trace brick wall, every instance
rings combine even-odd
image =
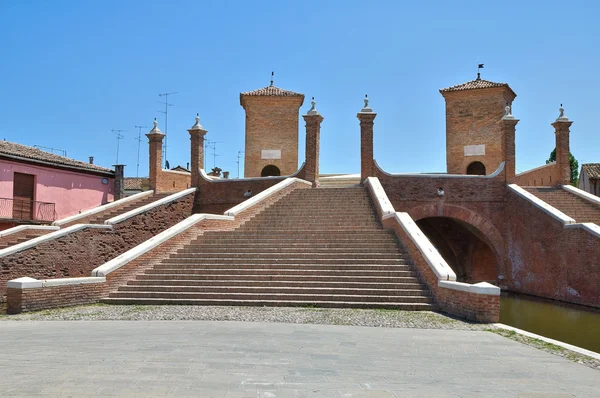
[[[510,272],[505,275],[505,285],[512,291],[596,307],[600,308],[600,239],[583,229],[564,228],[563,224],[513,192],[509,192],[507,199],[508,242],[508,256],[512,266]]]
[[[560,169],[558,167],[556,162],[551,163],[516,175],[515,180],[515,184],[522,186],[552,186],[560,183],[561,179]]]
[[[190,194],[173,202],[159,206],[149,211],[126,220],[114,226],[114,230],[85,229],[41,244],[20,252],[0,258],[0,295],[6,294],[6,281],[26,276],[38,279],[90,276],[91,270],[181,221],[191,215],[194,195]]]
[[[439,309],[450,314],[455,315],[471,320],[484,323],[499,322],[500,296],[475,294],[452,289],[444,288],[438,286],[438,279],[422,255],[420,251],[403,229],[394,218],[389,218],[383,221],[384,227],[393,229],[404,247],[406,248],[418,271],[421,278],[431,291]]]
[[[0,237],[0,250],[6,247],[11,246],[17,243],[19,239],[24,239],[28,236],[33,236],[38,237],[54,231],[48,230],[44,230],[29,229],[14,233],[6,236]]]
[[[254,177],[260,177],[262,169],[268,165],[273,165],[279,168],[282,175],[290,175],[298,169],[298,131],[299,109],[303,102],[304,96],[277,97],[265,96],[242,96],[241,100],[246,113],[246,129],[244,174],[245,178]],[[261,150],[281,150],[281,159],[262,159]]]
[[[31,311],[69,306],[89,304],[98,302],[104,288],[103,283],[70,285],[50,287],[35,289],[21,289],[9,288],[7,294],[7,313],[12,314]]]
[[[167,170],[162,170],[162,169],[157,172],[156,193],[171,192],[178,192],[187,189],[191,187],[191,173],[176,172]]]
[[[250,188],[254,196],[289,177],[285,176],[283,177],[272,177],[261,179],[236,179],[228,180],[208,181],[201,177],[194,207],[194,213],[222,214],[227,210],[242,202],[247,199],[243,194]],[[302,168],[292,176],[302,179],[304,178],[304,168]]]

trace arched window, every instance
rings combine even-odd
[[[486,169],[483,163],[478,161],[475,161],[468,165],[466,173],[469,175],[486,175]]]
[[[262,169],[261,173],[261,177],[276,176],[280,176],[281,174],[280,169],[277,167],[273,165],[267,165]]]

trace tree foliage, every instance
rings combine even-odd
[[[571,185],[576,186],[578,181],[579,166],[578,162],[574,157],[570,151],[569,155],[570,167],[570,181]],[[550,154],[549,160],[546,160],[546,164],[556,161],[556,147]]]

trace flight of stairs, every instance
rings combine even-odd
[[[162,193],[158,194],[154,194],[149,196],[146,196],[141,199],[132,201],[122,206],[118,206],[112,210],[98,213],[86,223],[93,224],[104,224],[105,221],[117,216],[125,213],[140,207],[154,202],[172,194],[173,193]]]
[[[276,202],[233,231],[219,232],[206,232],[181,249],[113,291],[104,302],[127,304],[167,304],[352,307],[361,308],[390,308],[410,310],[428,310],[434,308],[431,294],[421,282],[407,254],[391,231],[384,230],[378,221],[369,196],[364,188],[297,189]]]
[[[540,199],[572,218],[581,223],[588,222],[600,225],[600,207],[582,198],[559,187],[522,187],[526,190]]]
[[[17,237],[13,237],[10,235],[6,236],[0,243],[0,250],[29,240],[49,233],[54,231],[44,230],[30,230],[26,235],[14,234],[19,236]]]

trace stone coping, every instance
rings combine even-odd
[[[131,261],[177,235],[183,232],[194,225],[203,220],[219,220],[232,221],[235,217],[201,213],[203,214],[195,214],[149,239],[137,246],[120,255],[92,270],[92,276],[99,277],[103,277],[120,268]]]
[[[562,189],[567,191],[584,199],[596,205],[600,205],[600,197],[597,196],[589,193],[576,187],[569,185],[562,185]]]
[[[417,247],[430,267],[437,277],[439,281],[456,281],[456,275],[434,246],[416,224],[407,212],[396,212],[391,216],[387,218],[393,217],[403,229]]]
[[[7,287],[15,289],[30,289],[62,286],[86,284],[103,283],[107,280],[105,277],[90,277],[68,278],[64,278],[40,280],[28,277],[24,277],[12,280],[7,282]]]
[[[369,190],[373,199],[381,213],[382,220],[394,216],[395,210],[383,188],[378,178],[374,177],[369,177],[364,180],[363,185],[367,187]]]
[[[447,178],[470,179],[492,179],[498,176],[504,170],[505,162],[501,162],[497,170],[493,174],[483,176],[479,175],[453,174],[439,173],[389,173],[385,171],[380,167],[374,158],[374,165],[379,171],[385,175],[392,177],[410,177],[433,178]]]
[[[56,226],[51,226],[29,225],[18,225],[20,226],[13,227],[0,232],[0,238],[3,237],[9,236],[13,234],[28,230],[38,230],[55,231],[60,229],[60,227]]]
[[[581,228],[585,230],[589,233],[596,236],[596,237],[600,238],[600,226],[594,223],[574,223],[572,224],[568,224],[564,225],[564,228],[572,229]]]
[[[135,194],[107,204],[95,207],[84,212],[55,221],[52,225],[56,226],[60,226],[94,214],[99,213],[108,209],[148,196],[152,195],[155,191],[151,190]]]
[[[471,284],[454,281],[440,280],[437,285],[440,287],[456,290],[474,294],[478,294],[499,296],[501,293],[501,289],[498,287],[486,282],[482,282],[474,284]]]
[[[509,184],[508,187],[510,189],[518,195],[531,203],[557,220],[565,224],[572,224],[576,222],[575,220],[532,194],[515,184]]]
[[[110,225],[119,223],[124,221],[139,214],[146,212],[154,208],[168,203],[176,200],[193,193],[197,190],[193,187],[173,194],[148,204],[132,210],[128,212],[114,217],[110,219],[105,221],[105,224]]]
[[[235,206],[224,212],[224,215],[229,216],[235,216],[240,213],[257,204],[274,194],[283,189],[296,182],[301,183],[308,185],[312,187],[312,183],[298,178],[292,177],[293,178],[288,178],[251,197],[243,202]]]
[[[162,172],[167,173],[179,174],[182,175],[191,176],[191,172],[187,172],[179,171],[174,170],[162,169]]]
[[[76,224],[69,227],[38,237],[29,240],[16,245],[11,246],[4,249],[0,250],[0,258],[25,250],[47,241],[53,240],[77,231],[89,228],[104,229],[112,229],[112,225],[92,224]]]
[[[556,161],[554,161],[541,166],[536,167],[532,169],[525,171],[515,175],[517,177],[523,176],[529,173],[542,169],[554,166],[556,165]]]
[[[232,178],[224,179],[220,178],[216,179],[212,179],[206,172],[204,169],[200,169],[200,177],[206,181],[213,183],[224,183],[234,181],[262,181],[275,179],[280,178],[292,178],[296,176],[305,166],[305,161],[298,170],[292,174],[287,176],[275,176],[263,177],[241,178]]]

